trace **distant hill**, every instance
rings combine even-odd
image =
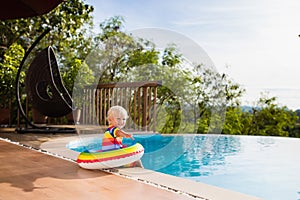
[[[241,106],[243,112],[252,112],[252,106]]]
[[[245,105],[243,106],[241,106],[243,112],[248,112],[252,113],[253,110],[251,109],[255,108],[256,110],[260,110],[260,107],[247,106]]]
[[[247,111],[251,111],[253,107],[254,106],[250,106],[244,105],[245,106],[241,106],[243,112],[244,110],[246,112]],[[293,111],[300,115],[300,109],[295,109],[297,110],[293,110]],[[255,107],[255,108],[259,110],[259,107]],[[287,108],[287,110],[291,110],[292,109]]]

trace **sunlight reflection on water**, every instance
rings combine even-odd
[[[203,135],[165,135],[155,134],[153,135],[135,135],[135,141],[124,138],[123,143],[129,145],[136,142],[140,143],[145,147],[145,152],[142,161],[145,168],[156,171],[224,188],[259,197],[268,200],[293,200],[299,198],[300,184],[300,158],[298,155],[300,151],[300,139],[295,138],[248,136]],[[81,151],[87,150],[92,151],[101,148],[101,138],[90,138],[80,145],[77,140],[77,143],[69,143],[69,148],[74,150]]]
[[[146,168],[173,175],[229,189],[270,200],[281,199],[297,199],[299,188],[300,190],[300,158],[297,153],[300,152],[300,140],[293,138],[265,137],[247,136],[201,135],[192,137],[188,136],[159,136],[147,139],[147,143],[140,141],[148,153],[152,151],[156,151],[166,143],[177,137],[177,142],[174,146],[173,151],[169,151],[168,154],[162,154],[158,157],[149,156],[146,152],[141,160]],[[159,168],[156,166],[165,166],[161,163],[168,163],[173,153],[179,148],[184,152],[175,162],[170,163],[165,167]]]

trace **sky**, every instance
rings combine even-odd
[[[96,26],[108,18],[119,15],[124,17],[126,30],[133,30],[145,28],[159,28],[171,30],[184,35],[198,44],[208,55],[213,62],[218,72],[225,73],[232,79],[247,91],[242,99],[242,105],[253,105],[260,97],[262,92],[266,94],[270,97],[276,96],[278,105],[286,106],[291,109],[300,109],[300,36],[300,0],[213,0],[209,1],[205,0],[116,0],[87,0],[86,2],[94,6],[94,22]]]

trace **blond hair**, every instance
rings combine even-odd
[[[126,110],[121,106],[113,106],[108,110],[107,117],[108,115],[108,120],[109,122],[112,117],[116,117],[117,115],[121,115],[125,117],[126,119],[128,118],[128,114]]]

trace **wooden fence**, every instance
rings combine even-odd
[[[162,81],[147,81],[143,82],[128,82],[114,83],[100,84],[96,86],[90,86],[85,88],[84,93],[84,103],[81,122],[84,124],[92,124],[107,125],[107,117],[106,115],[108,110],[111,106],[118,105],[123,106],[127,110],[129,115],[129,119],[127,120],[126,129],[130,130],[141,131],[151,131],[156,132],[156,121],[157,87],[162,85]]]

